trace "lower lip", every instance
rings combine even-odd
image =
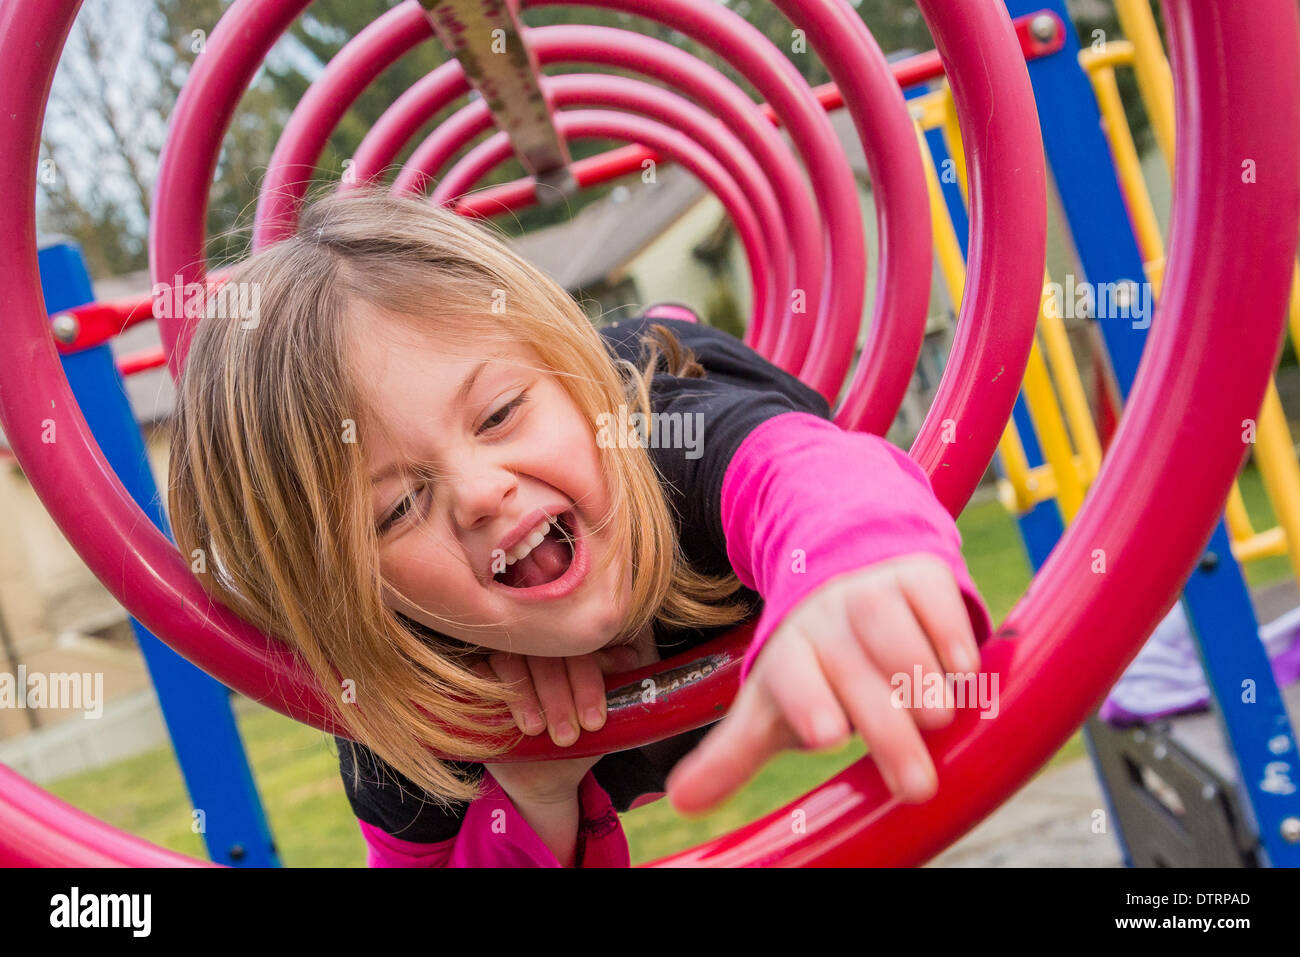
[[[551,582],[527,588],[512,588],[494,579],[490,580],[493,587],[509,594],[512,599],[519,601],[534,602],[549,601],[565,597],[575,591],[585,579],[588,571],[589,562],[586,538],[576,511],[569,511],[570,520],[569,524],[571,533],[574,537],[574,553],[570,565],[560,577]]]

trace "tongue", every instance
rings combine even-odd
[[[550,582],[561,576],[570,562],[570,554],[569,547],[549,536],[526,556],[511,566],[512,574],[508,583],[511,587],[522,588],[532,587]]]

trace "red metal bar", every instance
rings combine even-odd
[[[166,365],[166,356],[164,350],[160,346],[123,357],[117,361],[117,366],[120,374],[125,377]]]
[[[168,294],[160,289],[157,297],[152,290],[148,295],[93,302],[62,311],[59,315],[71,315],[75,321],[76,337],[66,342],[55,336],[55,346],[61,354],[68,354],[102,343],[139,323],[155,319],[165,304],[160,299]],[[229,275],[230,269],[217,271],[206,278],[208,291],[219,289]]]
[[[675,159],[711,186],[733,222],[749,260],[753,288],[754,318],[763,322],[778,322],[790,287],[790,245],[782,219],[782,208],[770,182],[753,156],[718,116],[659,86],[616,75],[568,74],[542,79],[548,99],[555,107],[608,106],[629,115],[628,126],[618,138],[660,146],[668,153],[685,151]],[[393,189],[420,189],[428,171],[441,165],[493,122],[483,103],[470,103],[441,127],[457,126],[457,133],[449,139],[433,134],[412,155]],[[500,132],[472,149],[439,182],[431,198],[436,203],[470,191],[478,181],[512,154],[500,149]],[[663,142],[634,131],[652,129],[639,124],[638,113],[674,128],[677,135]],[[575,111],[567,110],[556,115],[562,136],[591,137],[564,123]],[[602,128],[609,132],[617,129],[616,114],[606,114]],[[764,126],[764,120],[749,114],[754,127]],[[432,143],[435,147],[433,157],[425,149]]]
[[[1064,45],[1064,26],[1055,12],[1045,11],[1014,19],[1013,24],[1022,50],[1027,60],[1040,58],[1060,51]],[[526,194],[520,185],[529,181],[521,180],[484,189],[453,205],[456,212],[481,218],[489,218],[519,209],[518,198]],[[938,51],[928,51],[889,65],[900,87],[904,89],[946,75]],[[641,162],[647,157],[661,163],[665,160],[652,151],[632,145],[600,154],[587,160],[602,159],[607,161],[599,179],[587,179],[590,184],[639,172]],[[840,90],[835,83],[827,83],[813,88],[814,95],[827,111],[844,107],[844,102]],[[1044,41],[1035,38],[1030,24],[1038,16],[1050,16],[1057,25],[1052,39]],[[776,126],[780,124],[769,104],[763,103],[759,107]],[[525,192],[531,198],[531,183]]]

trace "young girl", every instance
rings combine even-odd
[[[174,418],[168,513],[181,554],[209,556],[203,588],[258,627],[289,642],[311,668],[349,737],[338,737],[340,768],[373,866],[627,866],[630,858],[617,813],[668,792],[679,811],[707,810],[737,789],[772,755],[786,748],[827,748],[860,731],[901,800],[928,800],[938,783],[919,730],[946,725],[952,711],[893,706],[890,676],[975,671],[990,621],[962,561],[958,532],[919,467],[882,438],[839,430],[821,395],[680,306],[659,305],[641,317],[597,330],[571,297],[482,226],[420,200],[368,188],[324,198],[304,208],[297,235],[245,259],[227,281],[258,284],[256,321],[208,313],[193,335]],[[491,761],[520,740],[499,727],[507,707],[523,734],[547,733],[562,747],[605,722],[604,678],[699,645],[758,614],[731,714],[705,739],[704,729],[606,757],[520,763]],[[466,757],[458,763],[436,759],[428,748]]]

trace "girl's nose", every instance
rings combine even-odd
[[[463,469],[454,484],[453,518],[461,528],[469,530],[497,517],[507,505],[517,486],[517,480],[512,470],[493,464],[484,463],[478,467]]]

